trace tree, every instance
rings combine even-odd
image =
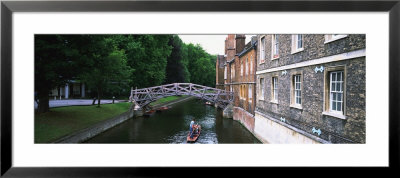
[[[182,61],[187,61],[186,67],[188,71],[190,74],[190,82],[193,83],[199,84],[212,87],[215,87],[215,66],[216,56],[211,55],[206,52],[199,44],[195,45],[191,44],[185,44],[185,58],[187,59]]]
[[[38,100],[38,109],[37,111],[41,113],[49,111],[49,98],[48,96],[51,89],[59,86],[64,84],[75,75],[77,71],[75,66],[75,62],[78,52],[73,48],[71,43],[68,38],[58,35],[35,35],[35,79],[35,96]]]
[[[127,62],[130,67],[134,69],[132,80],[130,84],[133,87],[143,88],[148,87],[159,85],[163,83],[165,79],[166,75],[167,58],[171,53],[172,47],[168,45],[170,35],[127,35],[125,42],[126,48]]]
[[[99,108],[102,96],[107,89],[115,89],[117,84],[126,83],[130,81],[130,76],[133,71],[127,64],[127,59],[125,54],[125,50],[119,49],[115,42],[113,38],[109,36],[99,35],[90,36],[87,44],[89,47],[82,51],[82,56],[80,61],[83,70],[80,75],[80,77],[88,86],[96,91],[98,103]]]
[[[168,45],[172,46],[172,50],[171,54],[167,59],[166,74],[166,78],[165,82],[166,84],[173,83],[178,83],[185,82],[183,58],[182,53],[182,40],[176,35],[172,35],[168,43]]]

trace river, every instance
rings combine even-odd
[[[197,141],[193,144],[210,144],[233,143],[261,143],[242,125],[239,122],[232,119],[222,118],[222,110],[209,105],[205,105],[203,101],[196,99],[191,99],[168,107],[170,108],[161,112],[157,112],[148,117],[139,117],[127,120],[123,123],[100,134],[85,142],[88,143],[144,143],[148,144],[153,143],[163,143],[186,144],[186,138],[189,131],[189,125],[193,116],[196,120],[196,123],[200,124],[202,129],[201,134]]]

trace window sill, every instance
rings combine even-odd
[[[296,50],[292,52],[291,53],[291,54],[295,54],[300,52],[304,50],[304,48],[301,48]]]
[[[297,105],[291,104],[290,107],[293,108],[301,110],[303,110],[302,106],[301,105]]]
[[[271,100],[270,103],[277,104],[279,104],[278,101]]]
[[[343,36],[339,36],[330,40],[324,42],[324,44],[325,44],[338,40],[342,39],[348,36],[346,35],[341,35]]]
[[[275,60],[279,59],[279,55],[278,57],[273,58],[270,60]]]
[[[340,119],[341,119],[345,120],[346,118],[346,116],[341,114],[338,114],[330,112],[322,112],[323,115],[325,115],[333,117]]]

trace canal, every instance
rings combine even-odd
[[[139,117],[125,121],[125,122],[95,137],[85,142],[89,143],[164,143],[185,144],[187,135],[189,131],[189,125],[193,116],[196,120],[196,123],[200,123],[202,130],[200,136],[195,144],[247,143],[261,143],[242,125],[236,121],[222,117],[222,110],[209,105],[205,105],[203,101],[196,99],[192,99],[169,106],[169,109],[161,112],[157,112],[148,117]]]

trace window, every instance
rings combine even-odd
[[[294,88],[294,104],[297,105],[301,105],[301,75],[294,75],[293,79],[294,81],[293,80]]]
[[[303,35],[299,34],[297,35],[292,35],[292,54],[303,50]]]
[[[330,96],[329,95],[330,108],[330,112],[334,112],[339,114],[343,114],[343,71],[337,71],[333,72],[330,72],[330,86],[329,90]]]
[[[260,41],[260,64],[265,62],[265,37],[262,37]]]
[[[241,85],[237,86],[239,87],[239,99],[241,99]]]
[[[272,101],[277,103],[278,101],[278,81],[277,77],[272,77]]]
[[[279,58],[279,40],[278,35],[273,35],[272,38],[272,59],[276,59]]]
[[[341,119],[346,119],[345,112],[346,114],[346,66],[335,66],[333,67],[326,67],[324,70],[324,110],[322,114]]]
[[[259,87],[260,94],[260,98],[258,99],[263,100],[264,100],[264,89],[265,83],[264,82],[264,78],[260,78],[260,89]]]
[[[247,97],[248,93],[248,91],[247,93],[248,89],[247,85],[242,86],[244,87],[243,94],[244,92],[244,100],[247,100],[248,96]]]
[[[227,66],[225,66],[224,69],[224,79],[227,79]]]
[[[303,48],[303,44],[302,35],[300,34],[298,35],[297,36],[297,47],[298,49]]]
[[[243,60],[241,60],[241,76],[243,76]]]
[[[244,100],[245,98],[245,94],[246,90],[245,89],[245,85],[240,85],[241,89],[241,93],[240,91],[241,95],[240,99]]]
[[[342,35],[338,34],[332,34],[330,35],[325,35],[325,42],[323,43],[327,44],[325,43],[330,43],[330,42],[334,41],[347,37],[347,35],[343,35],[342,33]]]
[[[249,102],[252,102],[252,85],[249,85],[248,88],[248,98]]]
[[[231,79],[232,81],[235,77],[235,66],[233,62],[231,65]]]
[[[250,61],[250,74],[254,73],[253,72],[253,57],[251,54]]]
[[[245,72],[246,70],[246,75],[248,75],[248,70],[249,70],[248,66],[249,60],[250,59],[246,58],[246,65]]]

